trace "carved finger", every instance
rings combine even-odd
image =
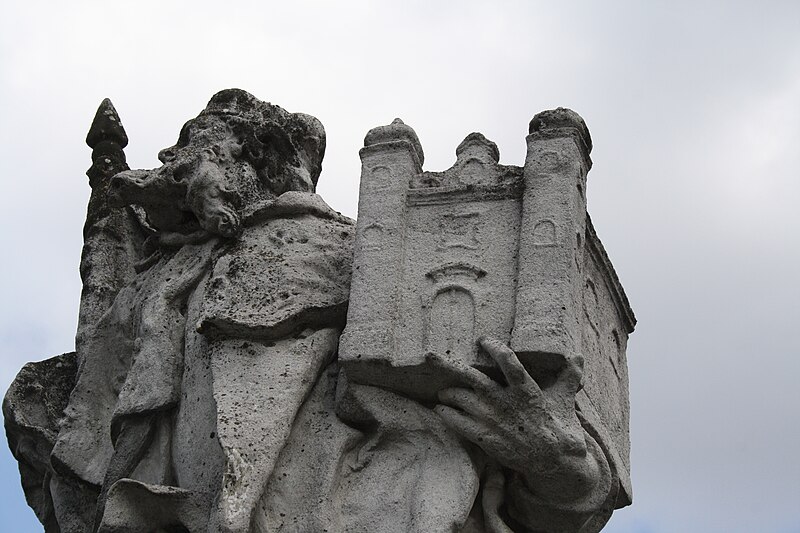
[[[506,378],[509,385],[520,385],[534,383],[532,378],[528,374],[524,367],[514,352],[507,346],[498,340],[485,337],[481,337],[478,341],[480,345],[492,358],[498,365]]]
[[[482,419],[491,419],[495,418],[486,402],[477,394],[471,390],[462,388],[455,387],[441,390],[437,393],[437,397],[442,404],[456,408],[477,418]]]
[[[474,390],[487,392],[495,390],[498,386],[493,380],[478,370],[467,365],[462,361],[452,358],[447,358],[434,353],[429,353],[425,356],[428,363],[451,376],[460,382],[474,389]]]
[[[493,434],[485,424],[476,421],[467,415],[453,408],[443,405],[437,405],[433,410],[440,416],[448,427],[466,439],[480,446],[486,445],[488,438]]]

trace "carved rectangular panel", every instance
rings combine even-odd
[[[422,364],[425,352],[432,351],[460,358],[469,364],[491,367],[491,361],[477,350],[477,338],[482,335],[494,336],[508,343],[513,325],[516,288],[517,254],[520,214],[520,202],[517,198],[446,205],[421,205],[410,207],[406,231],[400,308],[402,319],[397,330],[397,356]]]

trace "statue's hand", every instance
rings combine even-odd
[[[530,486],[541,486],[558,477],[558,485],[566,484],[575,487],[576,494],[591,488],[594,462],[587,454],[586,437],[575,410],[575,395],[579,389],[582,377],[582,359],[578,356],[569,360],[554,383],[546,388],[541,388],[527,372],[514,352],[498,340],[483,338],[478,343],[497,363],[507,382],[505,386],[460,361],[435,354],[427,355],[430,363],[464,383],[464,387],[445,388],[438,393],[440,404],[434,408],[450,428],[485,451],[487,455],[506,467],[520,473]]]

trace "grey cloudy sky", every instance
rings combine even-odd
[[[237,86],[287,109],[315,114],[327,128],[328,149],[318,190],[334,208],[356,216],[360,147],[367,129],[399,116],[416,129],[426,152],[426,170],[441,170],[453,164],[455,147],[470,131],[480,131],[499,145],[503,164],[523,164],[528,120],[540,110],[566,105],[584,116],[595,141],[588,191],[590,212],[640,320],[630,342],[634,506],[616,513],[606,531],[611,533],[724,532],[800,533],[800,336],[798,332],[800,224],[800,3],[712,1],[508,2],[250,2],[44,2],[5,2],[0,19],[0,174],[3,196],[0,212],[0,296],[0,388],[5,389],[23,363],[72,350],[80,287],[78,272],[82,226],[89,190],[85,175],[90,153],[83,140],[97,106],[104,96],[112,98],[131,140],[126,152],[131,167],[155,167],[158,149],[173,144],[183,122],[197,114],[216,90]],[[6,531],[41,531],[31,511],[25,507],[14,463],[4,445],[0,451],[0,515]]]

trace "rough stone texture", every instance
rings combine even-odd
[[[116,110],[109,99],[105,99],[99,107],[86,139],[87,144],[92,150],[92,165],[87,172],[92,190],[87,211],[87,218],[83,229],[84,241],[80,269],[83,284],[76,342],[76,350],[79,362],[83,357],[83,344],[90,330],[111,305],[119,290],[133,279],[135,272],[135,265],[141,258],[144,241],[152,229],[140,223],[144,213],[133,205],[122,209],[111,209],[108,200],[108,187],[110,178],[117,173],[129,169],[123,149],[128,144],[128,139]]]
[[[128,141],[110,101],[103,101],[86,140],[94,150],[82,272],[84,283],[76,353],[25,366],[7,393],[3,406],[9,443],[18,461],[26,496],[48,532],[417,532],[600,531],[615,508],[630,503],[626,343],[635,322],[621,286],[586,214],[585,183],[591,145],[587,127],[576,113],[562,109],[540,113],[531,123],[525,167],[500,166],[497,145],[474,132],[456,149],[457,163],[445,172],[422,172],[423,149],[413,129],[399,121],[369,131],[365,141],[358,223],[335,212],[314,192],[325,147],[325,132],[317,119],[263,102],[233,88],[216,94],[202,113],[183,127],[176,145],[160,152],[161,168],[128,170],[122,150]]]
[[[389,388],[425,400],[434,400],[438,390],[457,384],[425,360],[426,353],[448,354],[493,376],[501,374],[476,341],[484,335],[509,343],[530,374],[543,386],[549,386],[569,359],[583,358],[588,378],[584,398],[611,439],[606,439],[623,486],[619,504],[630,503],[627,384],[624,344],[635,322],[618,280],[586,214],[586,175],[591,166],[591,138],[583,121],[575,112],[562,108],[537,114],[531,122],[525,168],[500,165],[498,147],[479,133],[472,133],[456,148],[456,163],[448,170],[436,173],[421,171],[422,149],[413,131],[398,119],[388,126],[372,129],[365,140],[350,309],[339,358],[349,377],[357,382]]]
[[[50,484],[53,474],[49,466],[49,457],[58,433],[58,421],[66,407],[70,392],[74,386],[77,367],[76,354],[72,352],[40,362],[26,364],[19,373],[7,392],[3,402],[6,434],[12,453],[19,463],[26,500],[44,526],[46,531],[59,531],[50,493]]]

